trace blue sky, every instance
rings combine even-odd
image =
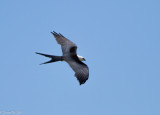
[[[7,112],[11,112],[5,114],[14,114],[10,111],[18,112],[15,114],[28,115],[113,115],[160,115],[160,42],[160,13],[159,0],[80,0],[78,1],[72,0],[0,0],[0,49],[1,54],[0,69],[0,114]],[[55,38],[49,33],[53,30],[62,34],[74,42],[78,45],[78,54],[86,58],[86,63],[89,67],[90,71],[90,78],[84,85],[80,86],[74,75],[72,69],[64,62],[60,62],[43,65],[38,65],[49,59],[38,55],[33,52],[38,52],[56,55],[62,55],[61,48],[56,42]]]

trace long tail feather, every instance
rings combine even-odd
[[[63,61],[63,56],[57,56],[45,54],[36,52],[36,54],[37,54],[47,57],[51,58],[51,60],[43,63],[39,65],[55,62],[58,61]]]

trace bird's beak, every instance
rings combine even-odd
[[[84,57],[83,60],[84,61],[86,61]]]

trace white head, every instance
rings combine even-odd
[[[78,57],[80,61],[86,61],[84,57],[77,55],[77,57]]]

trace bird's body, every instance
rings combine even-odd
[[[55,32],[51,32],[54,36],[56,39],[57,43],[61,45],[63,55],[62,56],[46,55],[48,54],[36,53],[50,58],[51,58],[51,60],[47,62],[43,63],[41,64],[43,64],[59,61],[66,61],[68,63],[75,73],[75,75],[79,81],[80,85],[85,83],[89,76],[89,70],[87,65],[82,62],[82,61],[86,60],[81,56],[77,55],[76,50],[77,52],[77,47],[75,43],[72,42],[66,38],[62,35]]]

